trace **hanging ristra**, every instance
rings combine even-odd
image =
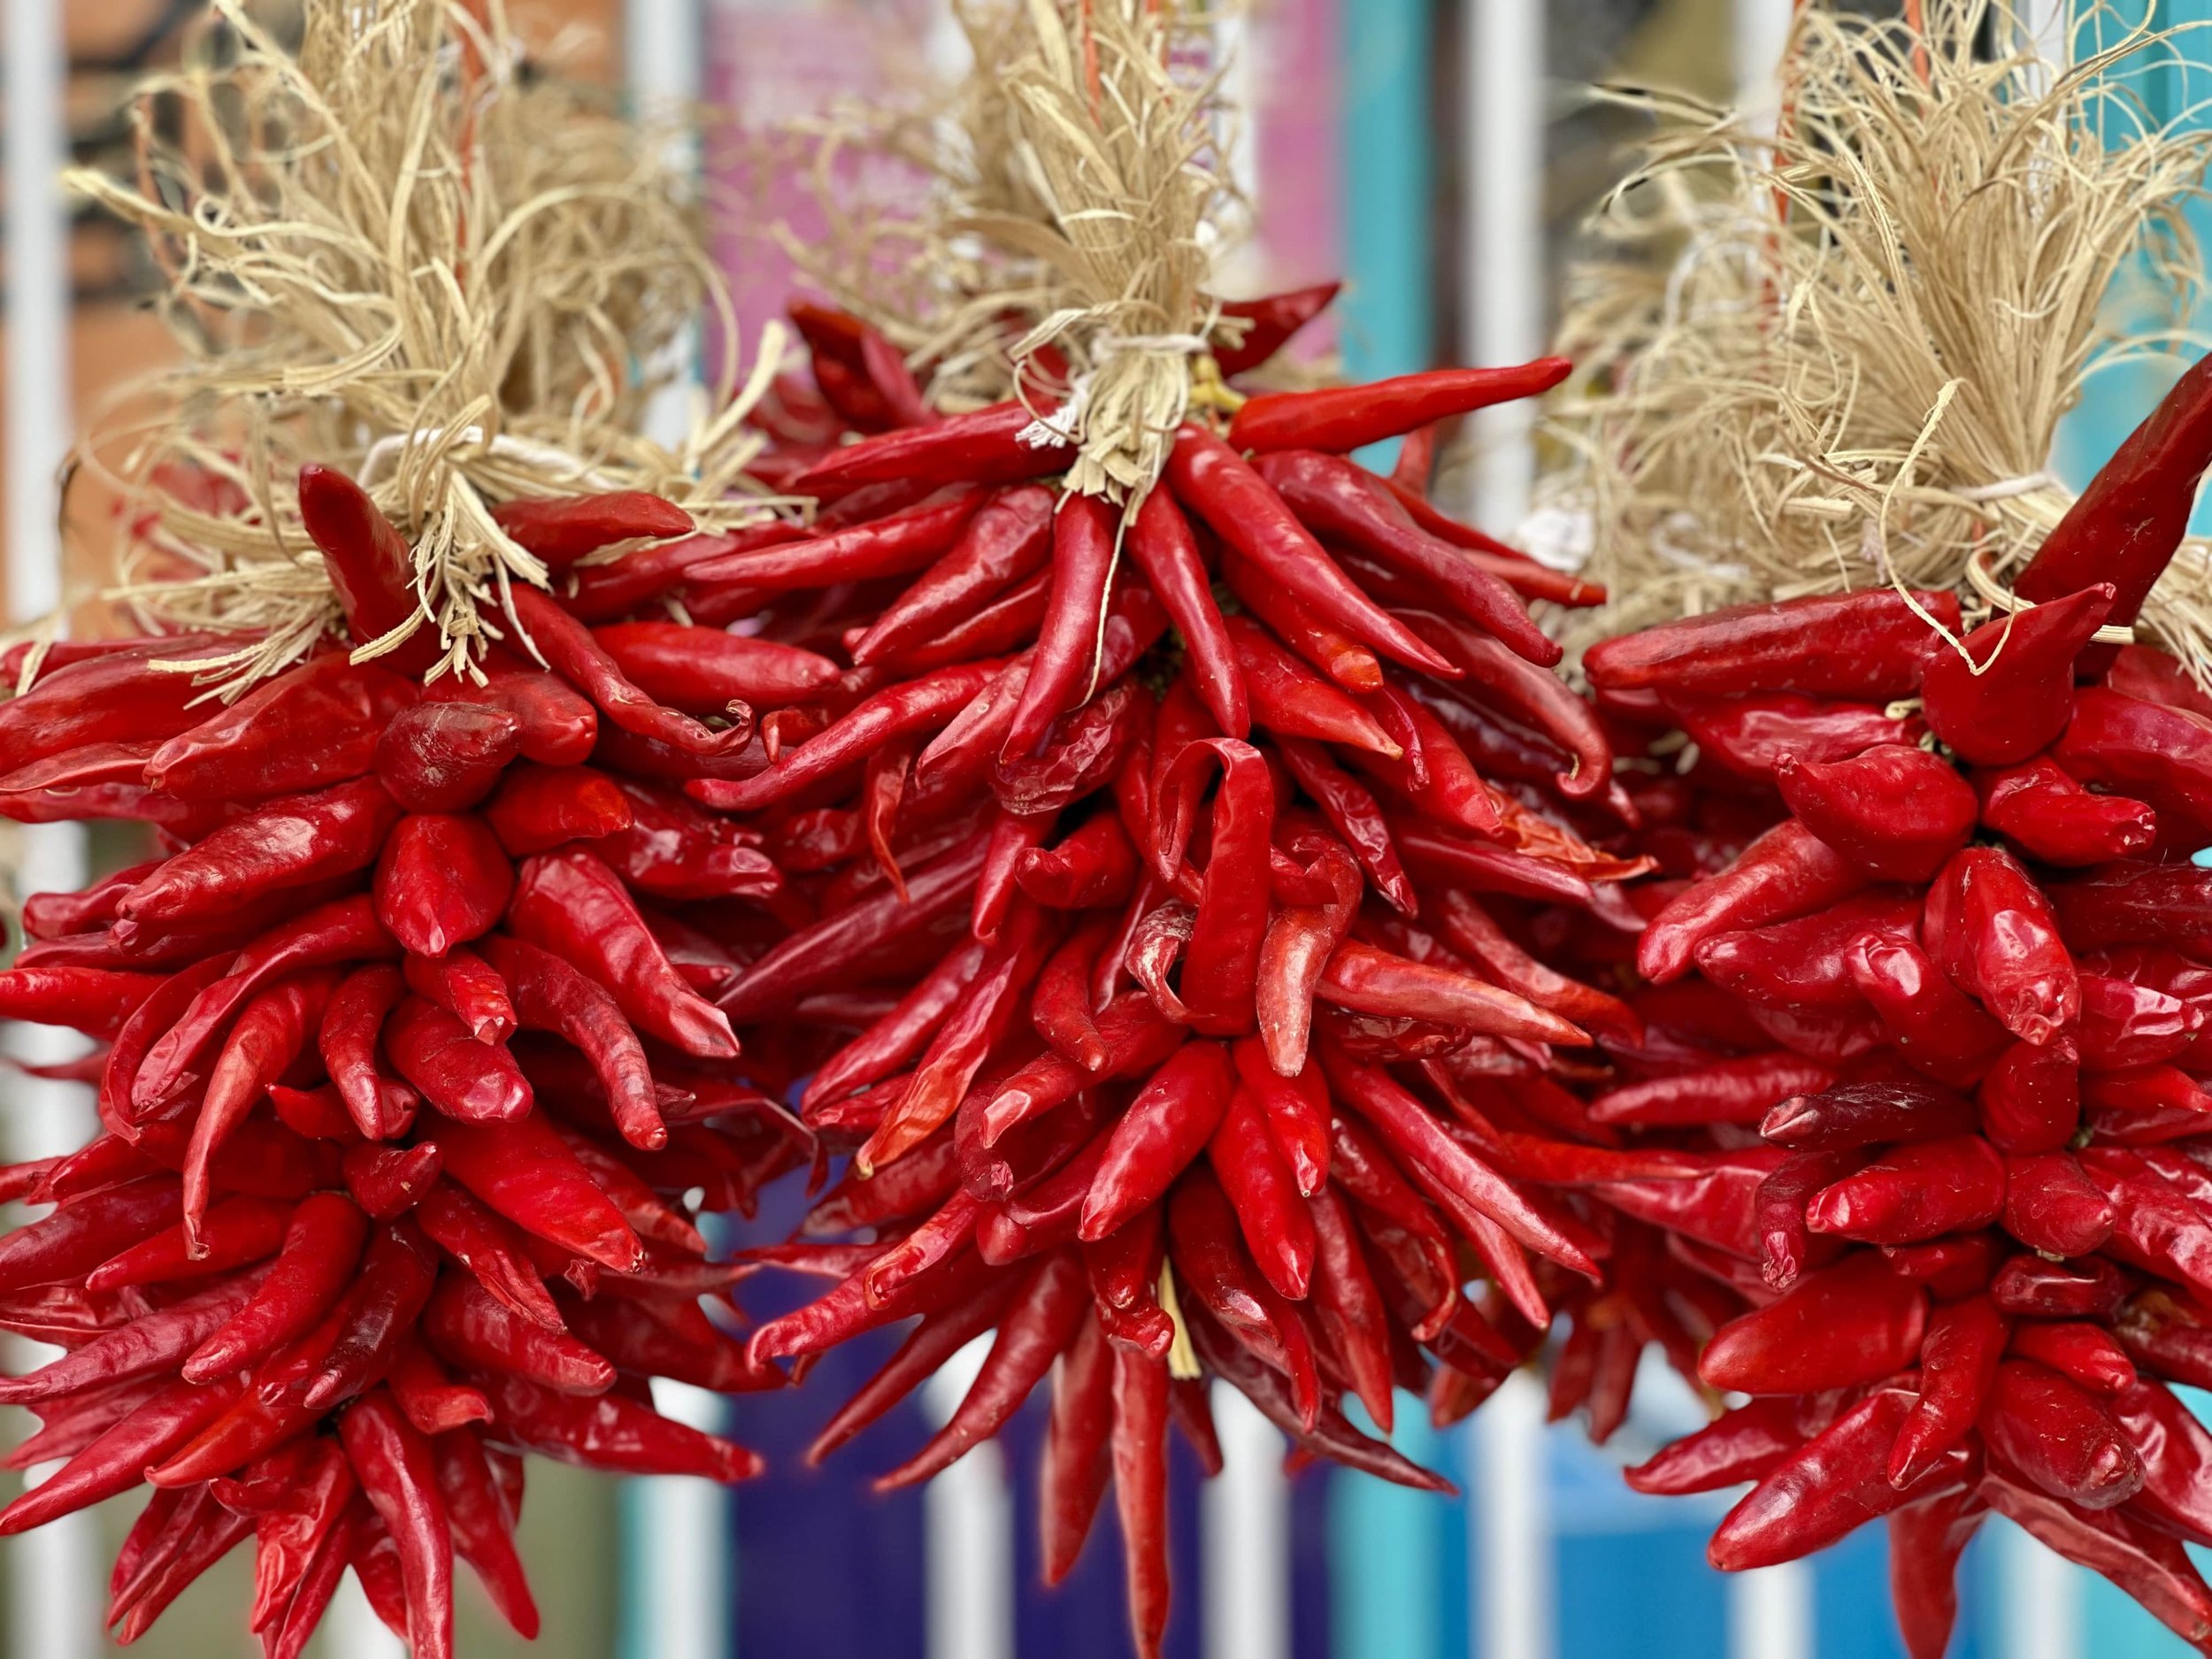
[[[780,349],[769,340],[753,373],[741,376],[732,305],[701,237],[694,192],[664,134],[621,119],[603,96],[556,76],[526,76],[501,7],[422,0],[371,8],[309,4],[295,55],[234,0],[218,0],[189,43],[186,67],[147,81],[130,108],[139,160],[132,180],[73,172],[76,189],[142,233],[166,281],[159,298],[187,360],[151,381],[151,412],[104,426],[96,448],[125,450],[121,599],[147,623],[196,630],[255,630],[257,640],[204,659],[229,696],[293,661],[342,619],[340,596],[303,526],[296,479],[306,461],[356,476],[411,545],[413,598],[385,632],[352,641],[365,659],[425,634],[437,641],[435,672],[471,672],[491,640],[515,634],[510,588],[548,584],[548,565],[503,526],[496,505],[555,495],[641,489],[666,496],[709,530],[759,521],[765,507],[735,490],[757,442],[742,424]],[[715,325],[707,419],[672,452],[640,434],[643,409],[668,378],[676,340],[703,311]]]
[[[2197,255],[2184,214],[2200,188],[2212,132],[2186,116],[2157,127],[2125,84],[2174,46],[2142,29],[2061,71],[2038,56],[2027,27],[2005,5],[1946,0],[1917,37],[1898,22],[1814,5],[1801,11],[1786,62],[1781,115],[1770,127],[1669,96],[1623,96],[1660,125],[1643,163],[1592,221],[1601,254],[1571,276],[1561,348],[1576,358],[1581,391],[1554,426],[1574,449],[1574,464],[1545,481],[1546,501],[1588,521],[1592,573],[1617,596],[1605,615],[1578,619],[1575,641],[1722,603],[1885,584],[1958,590],[1979,611],[1997,603],[2073,499],[2048,471],[2055,427],[2093,371],[2175,348],[2170,335],[2138,336],[2121,350],[2099,339],[2105,308],[2142,271],[2185,302],[2197,284]],[[2211,556],[2192,539],[2142,611],[2143,626],[2203,674],[2212,667]]]

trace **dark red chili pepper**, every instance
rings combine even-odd
[[[506,766],[521,752],[524,724],[519,715],[486,702],[425,700],[402,710],[385,725],[373,751],[376,777],[394,800],[411,811],[460,811],[479,803],[497,785]]]
[[[2131,623],[2180,542],[2193,504],[2198,483],[2212,457],[2212,358],[2193,365],[2100,471],[2047,536],[2013,586],[2021,597],[2040,603],[2108,581],[2116,590],[2108,619],[2118,624]],[[2108,648],[2086,653],[2083,666],[2096,672],[2108,665]]]
[[[406,541],[364,490],[345,474],[311,462],[301,468],[296,484],[303,528],[320,553],[356,647],[380,641],[412,625],[412,631],[377,659],[408,679],[419,678],[440,657],[434,625],[420,604],[412,585],[413,559]]]
[[[489,931],[505,911],[516,882],[507,853],[482,818],[473,814],[416,813],[401,819],[391,829],[378,859],[373,887],[380,922],[409,952],[436,958]]]

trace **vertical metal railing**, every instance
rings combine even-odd
[[[67,217],[58,179],[65,151],[64,92],[68,74],[61,0],[8,0],[5,33],[6,349],[6,597],[11,620],[20,624],[56,610],[63,595],[56,483],[73,434]],[[7,1542],[10,1652],[45,1659],[88,1659],[101,1647],[96,1525],[90,1514],[79,1514]],[[12,1075],[5,1079],[5,1156],[20,1159],[72,1150],[86,1137],[89,1118],[81,1088]],[[76,826],[51,825],[22,829],[15,879],[21,891],[81,886],[85,865],[84,834]],[[10,1051],[28,1062],[58,1061],[81,1050],[79,1038],[48,1027],[17,1027],[5,1033]],[[54,1356],[38,1345],[15,1342],[11,1357],[19,1366]],[[50,1470],[34,1469],[26,1478],[34,1482]]]

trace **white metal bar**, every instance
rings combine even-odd
[[[1206,1659],[1288,1659],[1291,1649],[1289,1493],[1280,1463],[1286,1446],[1283,1435],[1239,1392],[1224,1382],[1211,1389],[1211,1404],[1223,1451],[1224,1471],[1202,1488],[1200,1515],[1203,1647]]]
[[[623,1586],[622,1644],[629,1659],[720,1659],[731,1650],[735,1568],[727,1490],[695,1478],[644,1478],[631,1482],[619,1516],[630,1535],[619,1555],[630,1581]],[[674,165],[696,168],[700,149],[689,132],[687,111],[702,98],[706,56],[703,11],[699,0],[628,0],[624,15],[624,66],[632,103],[642,119],[670,123]],[[648,435],[673,449],[691,430],[700,396],[696,375],[697,329],[694,324],[672,342],[669,361],[647,367],[674,374],[645,413]],[[664,1380],[654,1384],[656,1403],[664,1413],[709,1432],[719,1432],[728,1421],[728,1402],[712,1393]]]
[[[1475,364],[1506,364],[1539,355],[1544,336],[1544,9],[1540,0],[1480,0],[1466,9],[1462,81],[1468,111],[1464,175],[1470,181],[1463,266],[1466,343]],[[1553,1552],[1544,1463],[1543,1405],[1537,1382],[1523,1372],[1509,1379],[1484,1407],[1466,1443],[1477,1466],[1469,1471],[1476,1509],[1471,1531],[1470,1593],[1477,1650],[1487,1659],[1548,1659],[1554,1648],[1551,1597]],[[1474,421],[1473,510],[1474,518],[1499,534],[1513,534],[1528,511],[1533,469],[1531,408],[1525,403],[1485,410]]]
[[[6,576],[8,610],[17,622],[55,610],[63,595],[56,483],[73,434],[67,216],[58,180],[65,151],[64,96],[67,71],[60,0],[8,0],[4,56],[7,384],[5,396]],[[52,1659],[88,1659],[100,1650],[97,1535],[93,1516],[82,1512],[9,1540],[10,1652]],[[28,1158],[75,1149],[88,1133],[89,1113],[73,1085],[11,1079],[5,1140],[9,1157]],[[82,885],[85,841],[75,826],[52,825],[21,831],[21,890]],[[26,1059],[57,1060],[79,1051],[77,1038],[54,1028],[19,1026],[7,1033],[10,1048]],[[24,1343],[10,1357],[35,1364],[53,1355]]]
[[[1015,1659],[1015,1608],[1013,1514],[1002,1453],[996,1441],[986,1441],[928,1483],[924,1491],[925,1536],[926,1647],[926,1659]],[[975,1380],[993,1340],[987,1335],[977,1338],[952,1357],[923,1387],[923,1405],[933,1422],[945,1422]]]
[[[687,111],[703,99],[706,54],[703,0],[629,0],[625,8],[624,69],[633,104],[641,119],[670,123],[679,146],[678,165],[695,168],[699,164],[699,146],[688,126]],[[646,413],[647,435],[673,449],[691,430],[699,396],[695,373],[698,337],[696,324],[684,329],[672,346],[670,364],[649,365],[655,369],[692,369],[666,384]]]
[[[1779,108],[1780,64],[1795,9],[1794,0],[1734,0],[1732,37],[1733,66],[1737,107],[1763,134],[1771,133]]]
[[[1544,336],[1545,235],[1541,202],[1544,146],[1543,9],[1540,0],[1482,0],[1469,10],[1464,81],[1469,106],[1467,173],[1471,187],[1465,262],[1471,360],[1486,365],[1525,360],[1541,352]],[[1474,507],[1477,521],[1509,534],[1527,511],[1532,476],[1532,406],[1525,401],[1483,410],[1473,422],[1476,448]]]
[[[1551,1659],[1556,1645],[1553,1615],[1554,1551],[1546,1463],[1545,1401],[1542,1386],[1532,1372],[1518,1371],[1484,1404],[1465,1442],[1473,1455],[1465,1483],[1474,1494],[1475,1513],[1470,1532],[1475,1651],[1484,1659]]]
[[[2083,1571],[2060,1559],[2019,1527],[2007,1524],[1995,1528],[1996,1575],[2001,1589],[1993,1600],[2000,1611],[2000,1639],[1995,1650],[2004,1659],[2078,1659],[2083,1653]]]
[[[1731,1659],[1809,1659],[1816,1651],[1814,1627],[1814,1582],[1807,1563],[1793,1562],[1731,1576],[1727,1581],[1728,1653]]]

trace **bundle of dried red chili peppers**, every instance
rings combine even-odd
[[[923,1316],[900,1351],[822,1432],[817,1456],[852,1438],[972,1338],[996,1330],[981,1376],[940,1434],[884,1483],[925,1479],[1000,1428],[1040,1380],[1055,1377],[1044,1497],[1048,1577],[1070,1568],[1111,1474],[1127,1544],[1133,1630],[1152,1652],[1166,1622],[1165,1433],[1173,1417],[1210,1463],[1216,1455],[1202,1377],[1225,1377],[1303,1448],[1400,1481],[1440,1485],[1342,1416],[1347,1395],[1387,1427],[1394,1385],[1429,1388],[1440,1415],[1469,1411],[1537,1344],[1551,1302],[1585,1297],[1617,1239],[1595,1207],[1549,1195],[1552,1117],[1580,1110],[1549,1073],[1598,1035],[1635,1038],[1638,1022],[1617,1001],[1540,967],[1524,942],[1537,918],[1570,916],[1625,938],[1636,921],[1613,884],[1649,866],[1588,846],[1571,821],[1630,822],[1599,722],[1548,671],[1560,653],[1527,618],[1523,595],[1572,603],[1599,596],[1437,512],[1424,489],[1433,422],[1555,382],[1565,365],[1418,375],[1366,388],[1263,396],[1182,425],[1161,482],[1131,511],[1052,486],[1074,450],[1019,403],[932,419],[892,353],[849,316],[802,310],[824,394],[872,436],[790,457],[787,488],[826,502],[817,531],[700,541],[669,557],[669,586],[692,617],[752,616],[764,636],[848,657],[839,682],[762,718],[763,747],[687,791],[749,824],[818,918],[748,964],[718,998],[756,1056],[790,1051],[807,1124],[853,1164],[807,1218],[810,1236],[869,1229],[872,1243],[797,1242],[757,1256],[837,1281],[822,1299],[754,1333],[753,1357],[804,1356],[910,1315]],[[1647,1238],[1638,1301],[1689,1364],[1708,1299]],[[1234,312],[1251,328],[1218,366],[1240,373],[1327,301],[1319,289]],[[1348,451],[1410,433],[1397,476],[1371,473]],[[784,436],[815,437],[795,389],[780,403]],[[1460,1297],[1471,1270],[1499,1287],[1479,1308]]]
[[[253,1625],[271,1655],[298,1654],[349,1564],[381,1616],[424,1656],[451,1651],[451,1556],[458,1550],[518,1631],[537,1621],[511,1537],[525,1450],[614,1471],[746,1477],[753,1455],[654,1412],[650,1376],[733,1390],[779,1385],[702,1310],[744,1271],[713,1263],[687,1207],[749,1210],[760,1185],[812,1159],[811,1136],[777,1103],[736,1080],[730,1022],[705,996],[735,965],[664,913],[670,902],[726,898],[777,915],[790,895],[751,837],[697,809],[671,782],[752,741],[741,696],[788,697],[836,672],[810,654],[699,629],[588,629],[541,593],[517,591],[512,611],[551,672],[497,649],[480,683],[413,680],[437,649],[427,633],[359,664],[336,642],[226,708],[163,662],[192,661],[235,641],[180,635],[52,649],[30,687],[0,708],[0,811],[22,822],[117,816],[157,825],[166,853],[77,893],[34,895],[22,913],[28,942],[0,979],[0,1014],[78,1028],[102,1046],[64,1074],[96,1086],[102,1132],[78,1154],[6,1170],[0,1193],[55,1208],[0,1242],[0,1325],[69,1350],[0,1392],[43,1420],[10,1463],[65,1462],[0,1516],[10,1534],[148,1481],[155,1489],[116,1566],[109,1618],[128,1640],[200,1573],[248,1536],[257,1548]],[[339,473],[308,469],[299,498],[357,641],[378,638],[411,611],[408,548],[367,496]],[[603,544],[688,530],[686,515],[652,496],[615,495],[502,508],[507,532],[558,568]]]
[[[1690,1179],[1599,1187],[1613,1204],[1666,1230],[1666,1248],[1740,1305],[1697,1363],[1709,1386],[1753,1397],[1630,1473],[1641,1491],[1689,1494],[1755,1481],[1712,1540],[1714,1563],[1741,1570],[1802,1556],[1886,1514],[1897,1611],[1915,1659],[1939,1659],[1955,1618],[1954,1565],[1986,1511],[2005,1514],[2061,1554],[2102,1572],[2193,1644],[2212,1647],[2212,1595],[2183,1547],[2212,1542],[2212,1435],[2167,1386],[2212,1379],[2212,872],[2189,858],[2212,837],[2212,701],[2162,651],[2096,642],[2100,626],[2130,622],[2177,547],[2212,448],[2212,361],[2195,366],[2068,512],[2016,584],[2025,607],[1947,642],[1926,621],[1961,626],[1955,595],[1883,589],[1720,611],[1604,641],[1585,664],[1615,742],[1646,774],[1629,788],[1644,824],[1624,844],[1658,858],[1668,879],[1636,889],[1650,918],[1634,952],[1646,1042],[1616,1056],[1631,1076],[1588,1101],[1592,1140],[1631,1130],[1646,1153],[1679,1157]],[[1575,1393],[1571,1340],[1555,1386]]]

